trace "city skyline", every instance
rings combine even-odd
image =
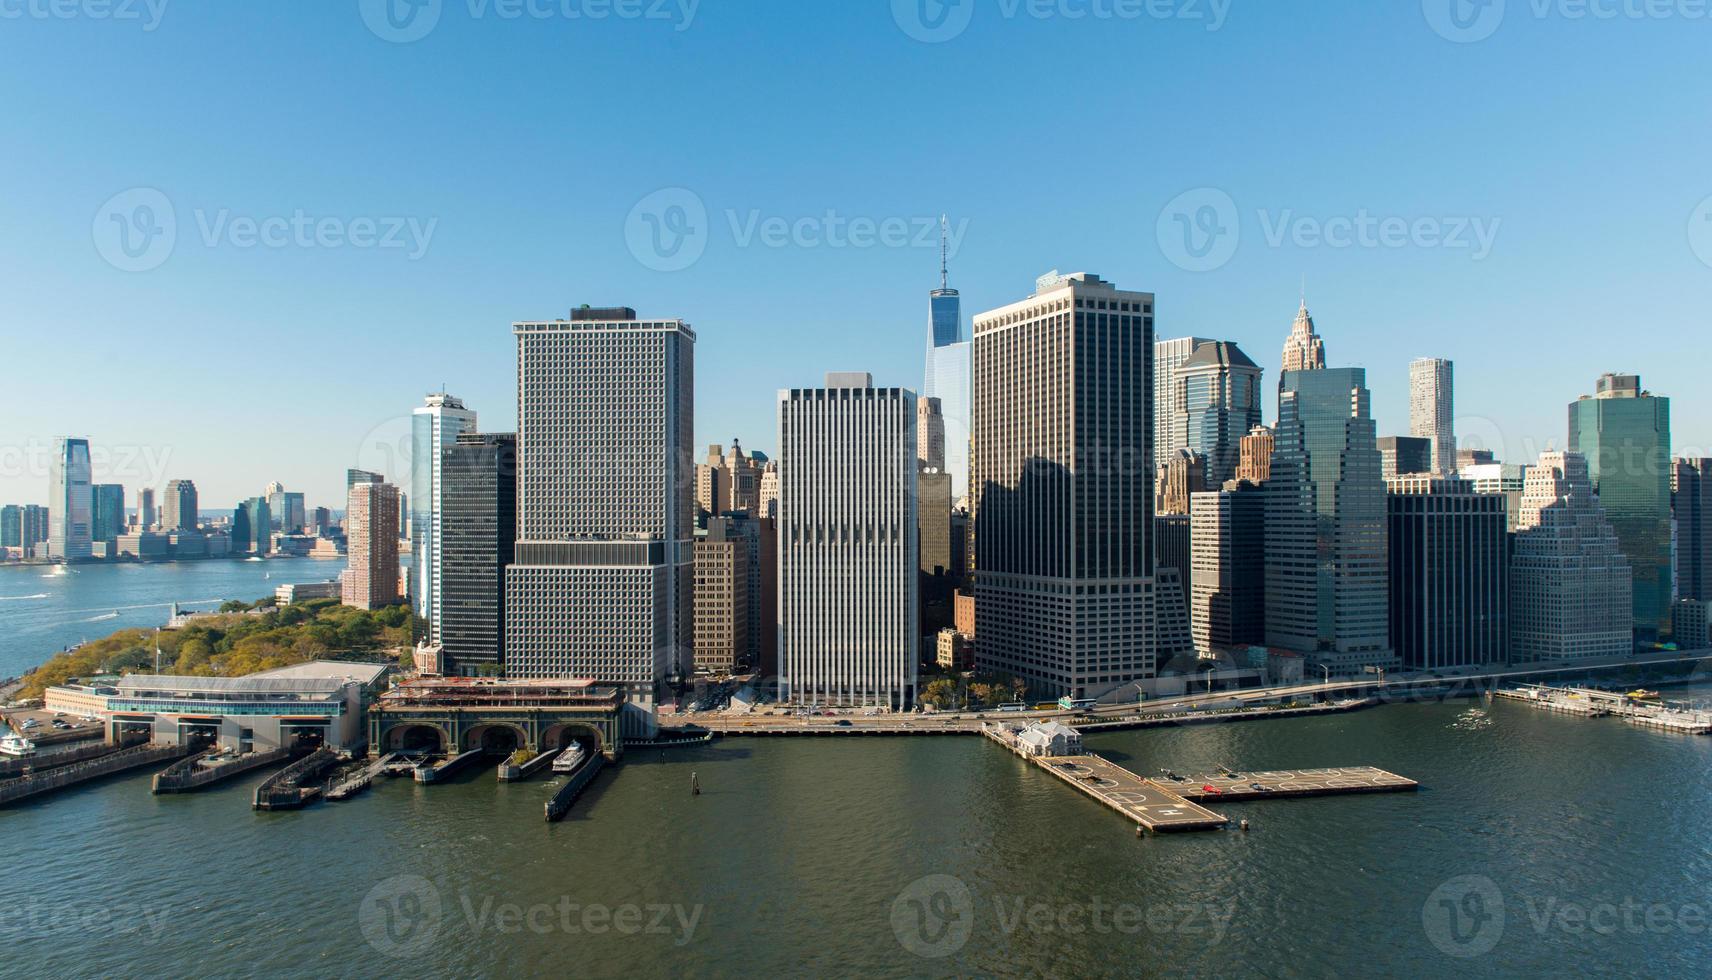
[[[77,321],[92,347],[131,353],[83,361],[76,401],[55,372],[14,377],[0,395],[8,425],[0,451],[26,450],[67,434],[168,457],[160,478],[198,478],[208,501],[237,501],[277,478],[326,505],[342,499],[337,468],[379,469],[402,486],[409,406],[442,385],[460,394],[496,432],[515,428],[508,322],[515,309],[556,309],[569,297],[644,304],[643,315],[684,314],[699,325],[705,377],[753,377],[763,393],[860,362],[883,384],[922,388],[923,295],[939,284],[938,215],[950,215],[952,277],[966,313],[1016,301],[1016,285],[1051,267],[1092,270],[1160,296],[1158,334],[1233,340],[1271,374],[1301,282],[1336,363],[1367,368],[1380,434],[1407,434],[1407,362],[1428,355],[1457,362],[1461,438],[1503,436],[1511,460],[1563,442],[1561,408],[1603,371],[1633,371],[1675,398],[1675,429],[1684,448],[1712,443],[1712,402],[1696,398],[1692,366],[1658,353],[1694,341],[1712,297],[1712,273],[1693,249],[1689,219],[1712,192],[1704,167],[1712,134],[1678,124],[1696,105],[1675,81],[1693,75],[1703,51],[1681,24],[1513,20],[1481,45],[1456,45],[1435,33],[1418,8],[1238,7],[1223,24],[982,20],[943,45],[917,42],[877,3],[768,18],[705,5],[688,30],[644,23],[472,23],[461,10],[416,44],[387,44],[348,9],[279,11],[273,43],[240,62],[221,42],[255,23],[250,11],[176,9],[148,36],[100,21],[24,22],[0,74],[18,88],[74,58],[98,58],[118,72],[167,59],[184,65],[182,84],[71,79],[4,127],[16,152],[0,168],[17,183],[54,171],[54,184],[0,206],[10,234],[0,251],[19,282],[5,318],[7,337],[50,336],[60,322]],[[1040,152],[1011,150],[1016,124],[1062,111],[1062,90],[978,69],[993,57],[1051,62],[1115,142],[1042,221]],[[203,228],[301,212],[313,217],[413,217],[436,232],[419,260],[403,249],[206,246]],[[432,133],[449,171],[494,172],[505,165],[494,143],[463,138],[487,127],[549,155],[574,143],[573,132],[609,132],[632,152],[589,162],[577,180],[555,185],[397,173],[397,148]],[[212,352],[235,323],[304,352],[303,371],[204,373],[165,399],[138,390],[132,370],[156,351]],[[132,188],[159,189],[177,213],[177,247],[158,269],[128,273],[104,261],[91,236],[103,203]],[[1204,188],[1227,194],[1239,213],[1242,243],[1222,267],[1191,273],[1161,249],[1156,228],[1177,196]],[[1296,231],[1361,216],[1499,223],[1490,254],[1430,245],[1338,247]],[[633,209],[676,187],[706,208],[704,249],[695,263],[669,272],[638,261],[627,234]],[[292,113],[287,92],[257,92],[238,109],[224,79],[251,71],[381,92],[414,85],[421,99],[402,114],[335,102],[313,123]],[[574,38],[595,39],[596,69],[722,77],[704,92],[643,86],[597,101],[569,98],[551,58]],[[694,443],[731,440],[772,452],[772,404],[741,386],[706,386]],[[900,246],[767,245],[760,222],[822,221],[829,209],[842,220],[903,221]],[[847,111],[826,114],[827,82],[787,86],[741,55],[757,42],[822,53],[826,77],[866,76]],[[1308,75],[1289,90],[1269,84],[1280,47],[1379,80],[1360,92]],[[1515,75],[1566,63],[1590,65],[1593,101],[1516,88]],[[241,406],[292,405],[294,440],[251,441]],[[0,465],[0,500],[46,503],[46,472]],[[1391,110],[1415,75],[1434,78],[1442,96],[1406,115]],[[309,368],[318,349],[387,370],[354,386],[340,367]],[[727,119],[732,92],[766,91],[775,112]],[[77,108],[96,96],[109,101],[113,125],[96,143]],[[1604,340],[1611,329],[1644,331],[1656,346],[1613,357]],[[338,145],[337,167],[274,149]],[[1611,37],[1649,40],[1646,59],[1611,51]],[[1135,168],[1156,137],[1174,141],[1174,152]],[[136,488],[139,477],[97,469],[96,480]],[[1207,141],[1187,140],[1213,115],[1224,122]],[[501,79],[479,93],[458,81],[463,74]],[[195,123],[230,115],[224,136]],[[1526,136],[1500,123],[1528,117]],[[1609,138],[1584,140],[1593,119]]]

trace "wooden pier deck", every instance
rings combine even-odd
[[[1046,757],[1028,755],[1017,751],[1014,740],[1007,738],[1003,728],[986,728],[982,733],[1152,833],[1218,829],[1228,823],[1227,818],[1189,801],[1180,795],[1097,756],[1085,755]]]
[[[1167,788],[1189,801],[1235,801],[1369,793],[1413,791],[1419,789],[1419,782],[1375,767],[1342,767],[1338,768],[1252,772],[1226,772],[1180,776],[1176,779],[1157,777],[1149,781]]]

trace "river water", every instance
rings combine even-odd
[[[1139,772],[1377,765],[1421,781],[1420,792],[1214,806],[1253,829],[1138,839],[1121,818],[980,737],[728,739],[689,749],[635,751],[599,777],[562,824],[541,819],[551,781],[500,785],[484,767],[441,786],[384,780],[358,799],[287,813],[254,813],[248,803],[261,774],[193,795],[151,797],[145,770],[0,811],[10,862],[0,924],[7,976],[946,976],[1511,976],[1519,974],[1706,976],[1712,966],[1712,738],[1657,734],[1617,721],[1552,716],[1521,704],[1467,700],[1384,706],[1343,715],[1089,735],[1088,747]],[[63,594],[66,610],[148,604],[158,598],[255,597],[261,572],[223,564],[162,566],[148,590],[94,602]],[[50,648],[70,630],[26,619]],[[5,577],[4,596],[49,591]],[[1669,697],[1712,696],[1711,687],[1668,690]]]
[[[344,567],[341,561],[292,558],[262,561],[220,560],[154,564],[126,563],[76,565],[68,574],[51,576],[49,567],[37,565],[0,565],[0,677],[18,675],[72,644],[104,637],[121,628],[162,626],[167,620],[171,603],[180,602],[187,610],[208,610],[229,599],[252,601],[272,594],[277,585],[333,580]]]
[[[1094,735],[1090,747],[1139,771],[1234,765],[1252,769],[1374,764],[1421,780],[1419,793],[1223,805],[1253,829],[1138,839],[1117,816],[980,738],[727,739],[692,749],[637,751],[603,774],[560,825],[541,820],[551,783],[499,784],[485,768],[442,786],[387,780],[357,799],[292,813],[256,814],[248,804],[257,776],[195,795],[151,797],[146,774],[120,778],[0,812],[0,829],[11,843],[11,896],[0,912],[10,975],[571,976],[1026,975],[1491,976],[1546,973],[1704,977],[1712,957],[1707,925],[1712,906],[1711,739],[1650,733],[1619,721],[1550,716],[1520,704],[1459,702],[1388,706],[1337,716]]]

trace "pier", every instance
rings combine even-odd
[[[20,800],[139,767],[177,758],[186,751],[183,747],[174,745],[146,744],[109,752],[95,758],[46,769],[0,783],[0,807]]]
[[[1560,688],[1541,685],[1523,685],[1516,688],[1494,692],[1495,697],[1524,703],[1550,712],[1590,717],[1613,716],[1643,727],[1683,734],[1712,734],[1712,712],[1692,708],[1663,701],[1652,692],[1645,698],[1587,688]]]
[[[1093,754],[1082,752],[1079,732],[1056,723],[1028,728],[999,725],[983,727],[984,735],[1134,822],[1138,829],[1153,833],[1221,829],[1230,819],[1201,805],[1210,801],[1234,802],[1418,790],[1417,781],[1373,767],[1350,767],[1242,773],[1228,768],[1211,775],[1181,775],[1167,770],[1161,778],[1145,778]]]
[[[369,762],[353,775],[349,776],[335,785],[330,786],[326,792],[326,798],[330,801],[340,801],[353,797],[369,787],[377,776],[387,771],[397,757],[392,753]]]
[[[485,749],[475,748],[451,757],[436,765],[419,767],[414,770],[414,778],[417,783],[429,784],[443,780],[469,767],[487,755]]]
[[[304,758],[298,760],[267,779],[256,789],[252,808],[259,810],[280,810],[301,808],[320,796],[323,788],[314,781],[340,762],[340,756],[331,749],[324,746]]]
[[[1032,755],[1025,750],[1017,733],[1001,726],[982,728],[984,735],[1108,807],[1150,832],[1170,832],[1217,829],[1228,823],[1228,819],[1098,756],[1083,754],[1056,756]]]
[[[1318,769],[1270,771],[1245,773],[1226,770],[1212,775],[1169,776],[1152,782],[1172,787],[1175,793],[1191,801],[1237,801],[1371,793],[1413,791],[1419,788],[1418,782],[1374,767],[1346,767]]]
[[[575,800],[602,769],[605,763],[605,757],[598,753],[589,753],[582,764],[553,795],[544,805],[545,819],[550,823],[562,820]]]
[[[222,760],[210,760],[210,752],[199,753],[180,760],[154,776],[151,785],[151,791],[156,794],[187,792],[202,788],[227,778],[270,764],[287,760],[291,754],[289,749],[279,748],[273,750],[249,753]]]
[[[549,750],[538,754],[521,764],[515,764],[508,759],[497,767],[496,774],[497,779],[502,782],[523,781],[539,774],[548,767],[551,762],[559,756],[561,750]]]

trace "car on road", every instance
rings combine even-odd
[[[848,719],[840,719],[835,722],[835,726],[852,726],[853,723]]]

